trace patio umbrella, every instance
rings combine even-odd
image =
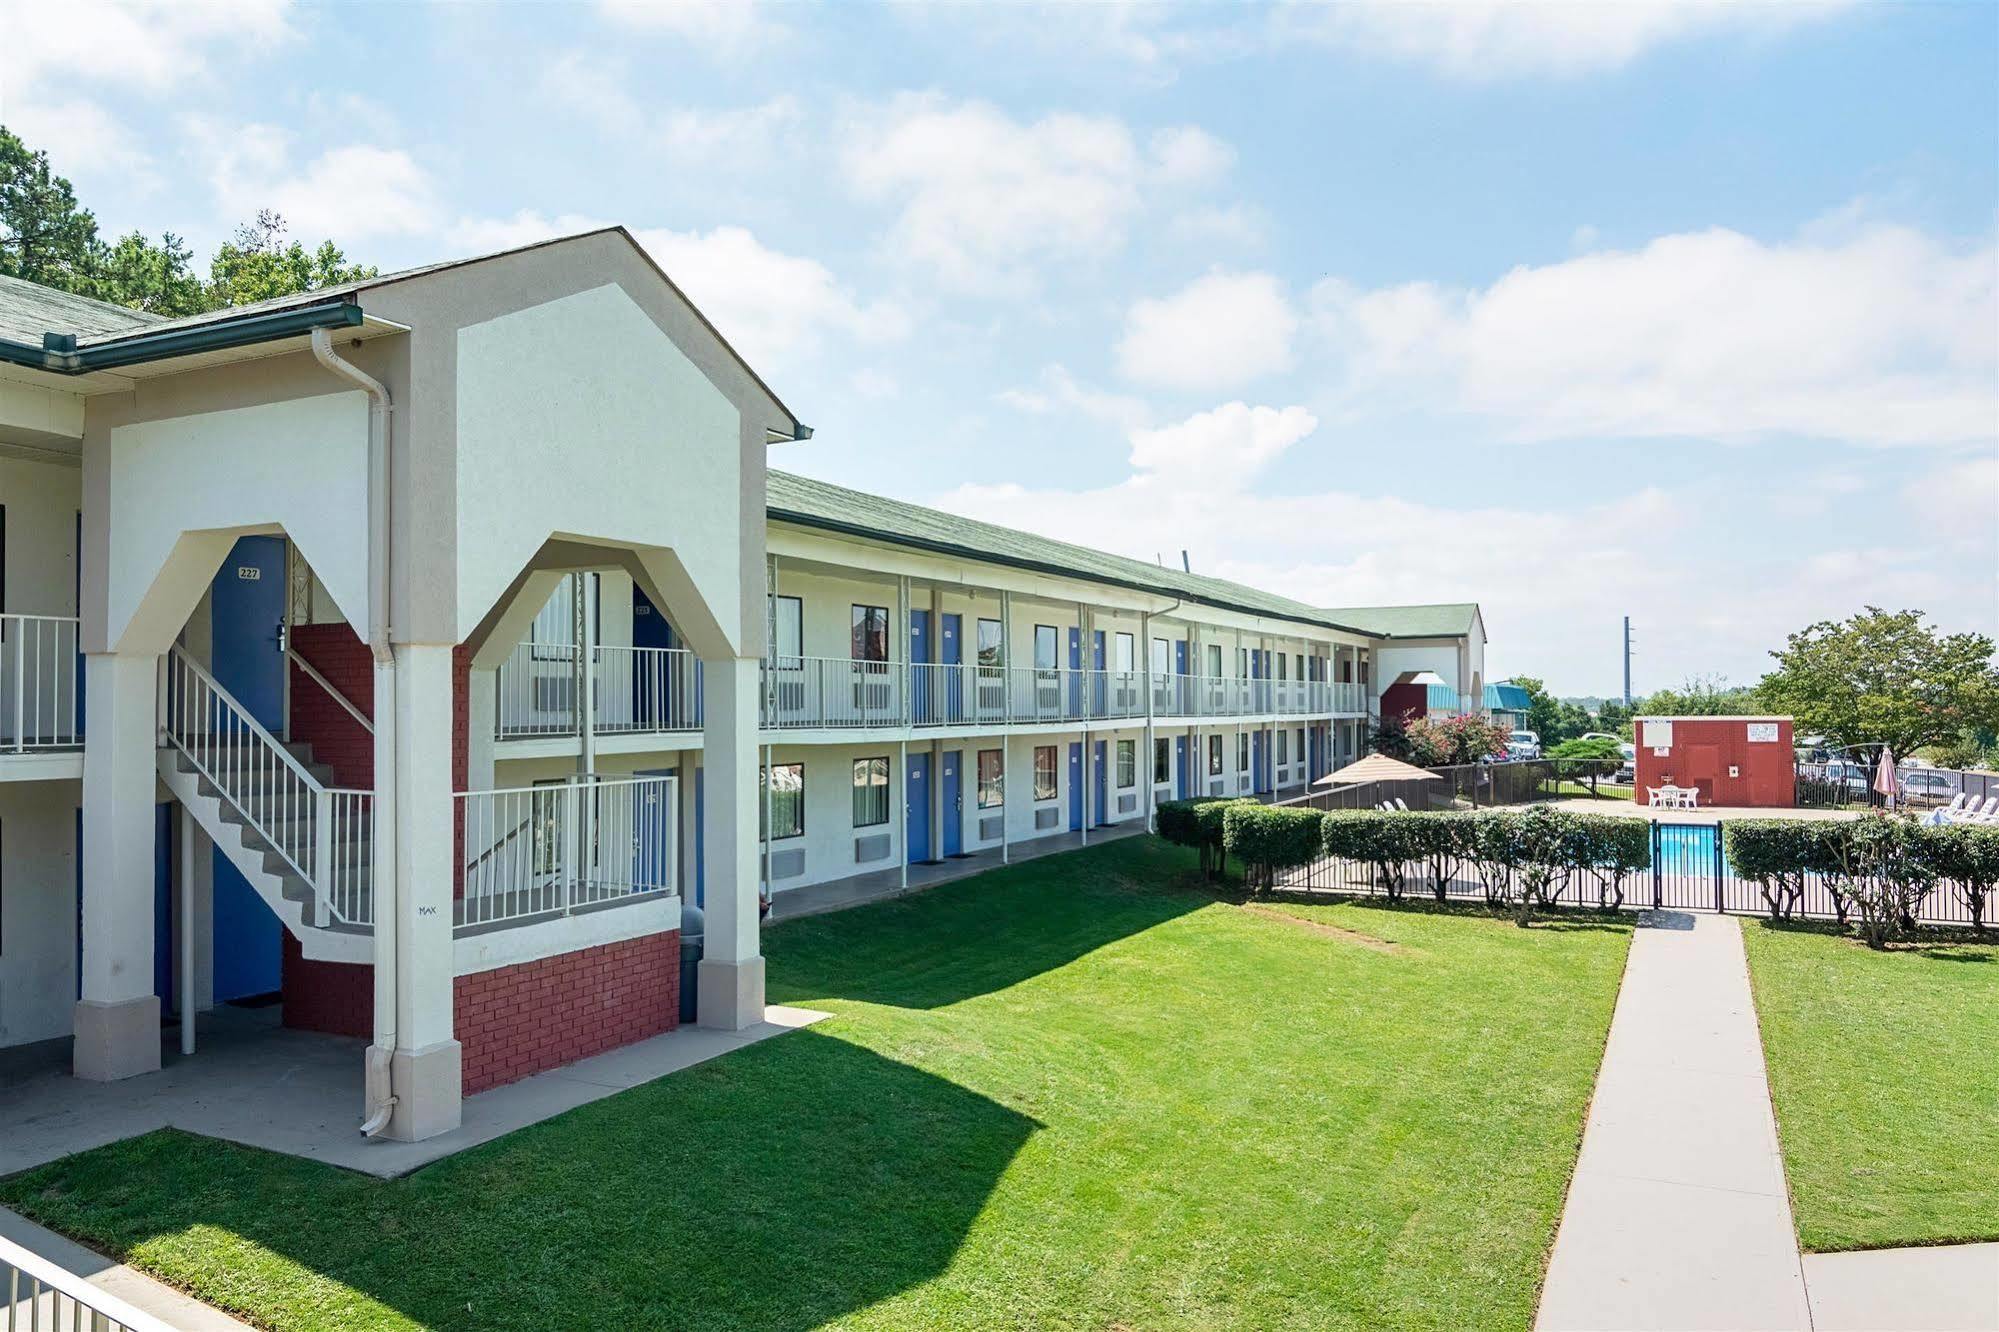
[[[1891,748],[1883,745],[1872,789],[1884,796],[1888,807],[1893,807],[1898,788],[1897,784],[1895,760]]]
[[[1427,781],[1444,780],[1436,774],[1380,754],[1371,754],[1351,764],[1320,778],[1313,785],[1318,786],[1353,785],[1370,782]]]

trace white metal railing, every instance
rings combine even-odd
[[[1337,711],[1359,712],[1363,704],[1361,685],[1092,669],[864,661],[792,655],[763,663],[763,724],[767,729],[925,727],[1134,719],[1151,716],[1222,719],[1258,715],[1321,715]]]
[[[672,776],[622,778],[579,777],[539,786],[456,793],[455,801],[462,830],[462,893],[454,907],[455,926],[481,926],[572,912],[579,908],[647,894],[676,891],[677,788]]]
[[[174,1332],[173,1326],[9,1239],[0,1236],[0,1308],[5,1314],[4,1332],[32,1332],[88,1329],[92,1332]]]
[[[77,617],[0,614],[0,748],[14,752],[75,747],[82,743],[81,680]]]
[[[374,734],[374,726],[367,715],[308,660],[288,648],[286,652],[287,660],[338,704],[348,715],[370,735]]]
[[[698,730],[702,724],[700,660],[687,650],[598,645],[592,655],[593,726],[599,733],[642,733]],[[575,698],[579,648],[568,644],[520,643],[497,670],[495,738],[514,739],[577,734]]]
[[[158,715],[162,739],[185,756],[192,766],[314,893],[315,924],[326,926],[335,918],[350,923],[373,923],[370,879],[373,821],[372,792],[324,787],[285,746],[249,713],[207,670],[176,646],[161,658]]]

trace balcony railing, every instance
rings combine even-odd
[[[592,652],[593,729],[599,734],[681,732],[701,729],[701,663],[687,650],[599,645]],[[496,737],[503,740],[576,735],[575,697],[578,649],[572,645],[523,643],[516,647],[497,672]]]
[[[83,727],[81,676],[82,659],[78,654],[78,621],[76,617],[0,614],[0,752],[21,752],[80,747]]]
[[[588,777],[542,786],[457,793],[455,797],[463,827],[463,892],[455,904],[455,926],[475,926],[570,913],[578,908],[613,903],[640,895],[675,892],[677,813],[675,778],[654,776],[612,779]]]
[[[1363,686],[1328,682],[1222,678],[1107,670],[863,661],[836,658],[782,657],[764,665],[764,726],[768,729],[978,726],[1136,719],[1152,717],[1223,719],[1264,715],[1360,714],[1364,706]]]

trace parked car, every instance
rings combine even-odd
[[[1620,765],[1611,779],[1614,784],[1625,785],[1636,784],[1636,747],[1629,743],[1619,743],[1619,749],[1621,757]]]
[[[1846,760],[1835,759],[1825,763],[1821,772],[1815,774],[1821,780],[1834,785],[1843,785],[1849,792],[1864,797],[1872,788],[1873,770],[1869,767]]]
[[[1603,740],[1618,741],[1619,737],[1608,733],[1596,732],[1586,732],[1577,738],[1584,740]]]
[[[1516,730],[1511,733],[1507,747],[1507,757],[1511,760],[1537,759],[1541,757],[1541,747],[1538,734],[1528,730]]]
[[[1954,773],[1932,768],[1918,768],[1903,772],[1897,776],[1901,799],[1907,803],[1933,805],[1948,803],[1959,791],[1958,779]]]

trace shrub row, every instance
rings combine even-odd
[[[1162,801],[1156,806],[1156,828],[1159,835],[1169,842],[1198,849],[1202,872],[1212,878],[1224,872],[1226,857],[1224,834],[1224,815],[1227,807],[1236,804],[1257,805],[1255,801],[1239,797],[1202,797],[1193,799]]]
[[[1824,883],[1841,924],[1854,923],[1869,943],[1877,948],[1913,928],[1922,900],[1941,885],[1950,884],[1964,901],[1974,927],[1983,930],[1986,903],[1999,879],[1999,827],[1958,824],[1931,827],[1906,818],[1875,814],[1856,820],[1749,819],[1723,825],[1724,853],[1737,874],[1757,884],[1773,919],[1788,919],[1795,913],[1810,881]]]

